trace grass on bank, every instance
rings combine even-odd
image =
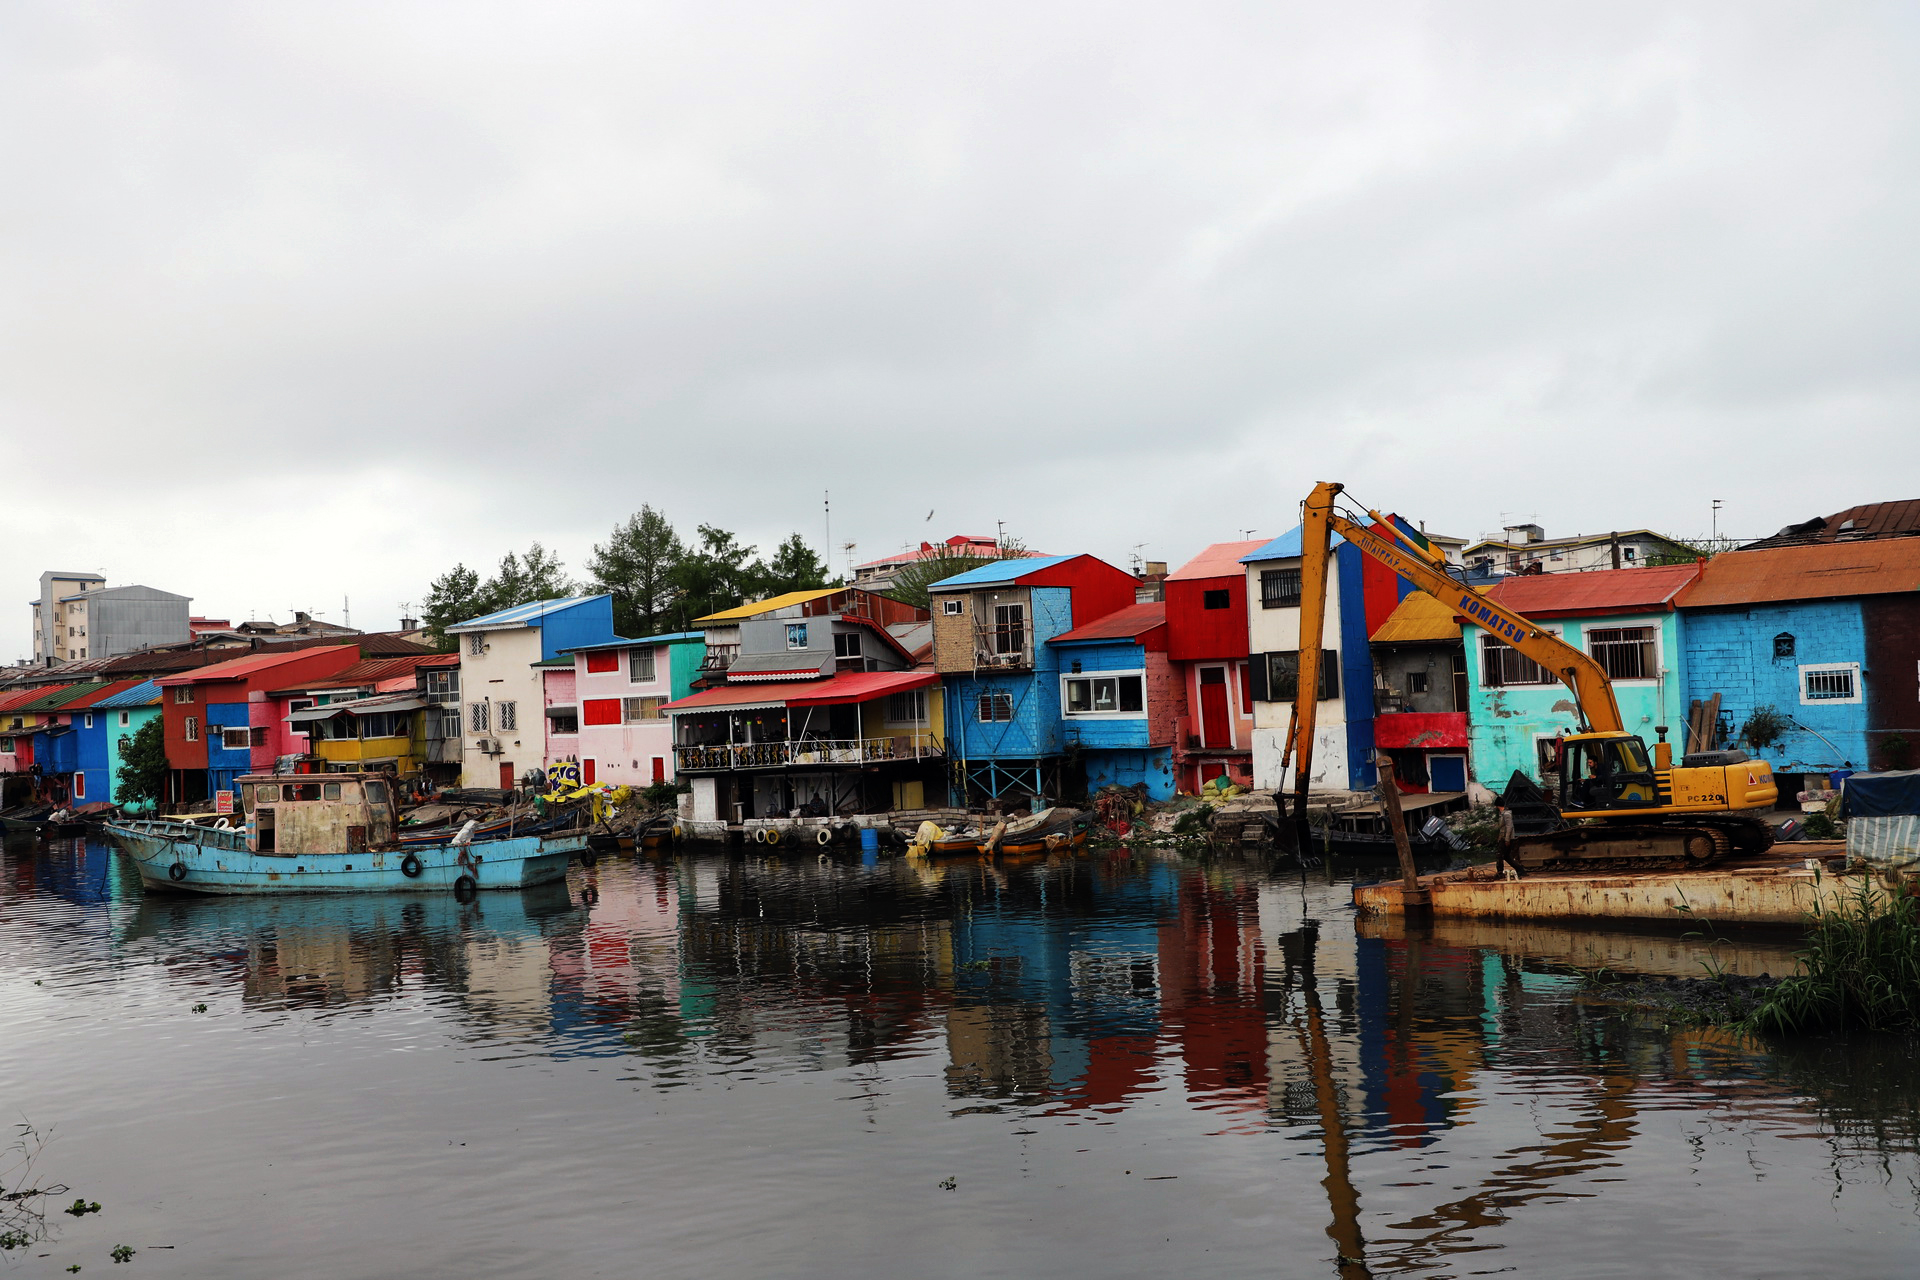
[[[1774,983],[1742,1021],[1743,1029],[1766,1036],[1789,1037],[1839,1030],[1898,1031],[1920,1027],[1920,897],[1910,885],[1888,889],[1863,876],[1859,885],[1837,902],[1813,909],[1806,943],[1797,954],[1801,971]]]

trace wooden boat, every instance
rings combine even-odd
[[[244,804],[244,819],[239,826],[205,826],[162,818],[108,823],[106,833],[138,867],[144,885],[152,889],[209,894],[404,891],[452,891],[463,895],[479,889],[518,889],[562,879],[569,863],[587,847],[586,829],[560,829],[558,814],[533,829],[482,837],[477,826],[441,830],[439,843],[404,843],[394,838],[395,802],[388,779],[372,772],[290,775],[248,775],[235,782]]]
[[[1056,851],[1077,844],[1083,846],[1085,842],[1084,815],[1078,808],[1052,807],[1009,824],[995,845],[996,852],[1008,855],[1031,855]]]

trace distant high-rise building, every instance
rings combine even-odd
[[[48,667],[71,661],[114,656],[158,644],[180,643],[190,638],[188,606],[192,598],[140,585],[107,587],[105,578],[97,574],[50,571],[41,574],[39,598],[30,602],[33,613],[34,665]]]

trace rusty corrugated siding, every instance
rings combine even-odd
[[[1724,607],[1759,603],[1885,594],[1920,590],[1920,539],[1899,538],[1790,546],[1725,553],[1710,560],[1697,583],[1682,595],[1678,603],[1683,608]]]

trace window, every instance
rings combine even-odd
[[[1276,651],[1265,654],[1268,666],[1268,702],[1289,702],[1294,700],[1298,691],[1299,657],[1298,651]],[[1322,650],[1318,697],[1321,702],[1340,697],[1338,652],[1333,650]]]
[[[460,736],[462,727],[461,722],[461,715],[459,710],[456,706],[444,708],[441,713],[440,730],[440,736],[444,738],[452,738]]]
[[[1589,654],[1600,664],[1610,679],[1653,679],[1657,674],[1657,661],[1653,626],[1619,628],[1597,628],[1586,632]]]
[[[121,711],[117,713],[118,717],[118,725],[121,727],[129,727],[131,720],[131,713],[128,711]]]
[[[619,665],[618,653],[614,651],[597,651],[586,654],[586,672],[596,674],[617,672]]]
[[[894,725],[923,726],[927,723],[926,689],[917,689],[893,694],[888,701],[887,722]]]
[[[1073,677],[1063,680],[1065,713],[1069,716],[1138,715],[1144,711],[1144,677],[1138,674]]]
[[[328,800],[338,800],[342,798],[342,783],[322,783],[322,798]]]
[[[1794,657],[1796,652],[1796,639],[1792,633],[1780,633],[1773,638],[1773,656],[1776,660]]]
[[[267,730],[263,727],[254,727],[249,730],[249,747],[261,747],[267,745]]]
[[[384,804],[387,800],[387,787],[385,782],[377,780],[368,780],[365,785],[366,798],[369,803],[376,804]]]
[[[1023,604],[1012,604],[995,606],[994,654],[1023,654],[1025,647],[1025,608]]]
[[[1231,602],[1231,592],[1226,589],[1212,589],[1203,592],[1203,610],[1222,610],[1230,608]]]
[[[978,696],[977,718],[981,723],[1010,722],[1012,718],[1012,694],[1005,692],[987,692]]]
[[[964,602],[955,598],[942,601],[942,612],[944,616],[961,616],[964,612]]]
[[[808,629],[807,624],[789,624],[786,628],[786,641],[788,649],[806,649],[808,645]]]
[[[173,701],[177,704],[190,704],[194,702],[194,692],[191,686],[181,686],[175,688]]]
[[[11,753],[15,751],[15,743],[13,738],[9,737],[0,737],[0,754]]]
[[[495,704],[497,729],[502,732],[510,732],[517,730],[517,704],[513,701],[503,701]]]
[[[651,682],[656,679],[656,656],[653,647],[633,649],[629,651],[629,678],[631,683],[642,683]]]
[[[437,705],[457,702],[459,691],[459,679],[457,670],[444,669],[427,671],[425,686],[427,700]]]
[[[1482,683],[1489,687],[1551,684],[1556,682],[1554,677],[1543,668],[1493,635],[1481,634],[1482,665]]]
[[[665,718],[660,708],[664,705],[666,698],[657,697],[633,697],[624,699],[624,718],[627,723],[636,723],[646,721],[659,721]]]
[[[1422,670],[1407,673],[1408,689],[1409,694],[1426,694],[1429,690],[1429,681],[1428,674]]]
[[[1296,607],[1300,605],[1302,592],[1301,570],[1296,568],[1262,570],[1260,576],[1262,608]]]
[[[602,725],[612,725],[621,723],[622,709],[620,699],[605,698],[584,700],[582,720],[587,726]]]
[[[1637,560],[1637,549],[1631,546],[1622,547],[1622,557],[1624,561],[1633,562]]]
[[[836,633],[834,637],[834,644],[836,657],[857,657],[861,655],[861,634],[849,632],[850,633]]]
[[[240,751],[249,749],[251,744],[249,731],[244,728],[237,729],[227,728],[220,731],[221,745],[224,750]]]
[[[469,635],[468,653],[473,656],[481,656],[485,651],[484,633],[475,632]]]
[[[88,713],[83,716],[84,727],[90,729],[94,727],[94,714]]]
[[[183,724],[183,736],[185,741],[192,742],[199,740],[199,729],[197,719],[193,717],[185,717]]]
[[[1799,668],[1801,679],[1801,703],[1856,703],[1860,701],[1859,663],[1816,665],[1804,665]]]
[[[577,711],[572,708],[550,708],[548,714],[549,733],[559,736],[576,735],[579,730],[579,719]]]
[[[84,771],[77,771],[73,776],[73,794],[76,799],[84,798],[86,794],[85,783],[86,779]]]
[[[489,705],[484,700],[469,703],[468,732],[475,734],[484,734],[489,732]]]

